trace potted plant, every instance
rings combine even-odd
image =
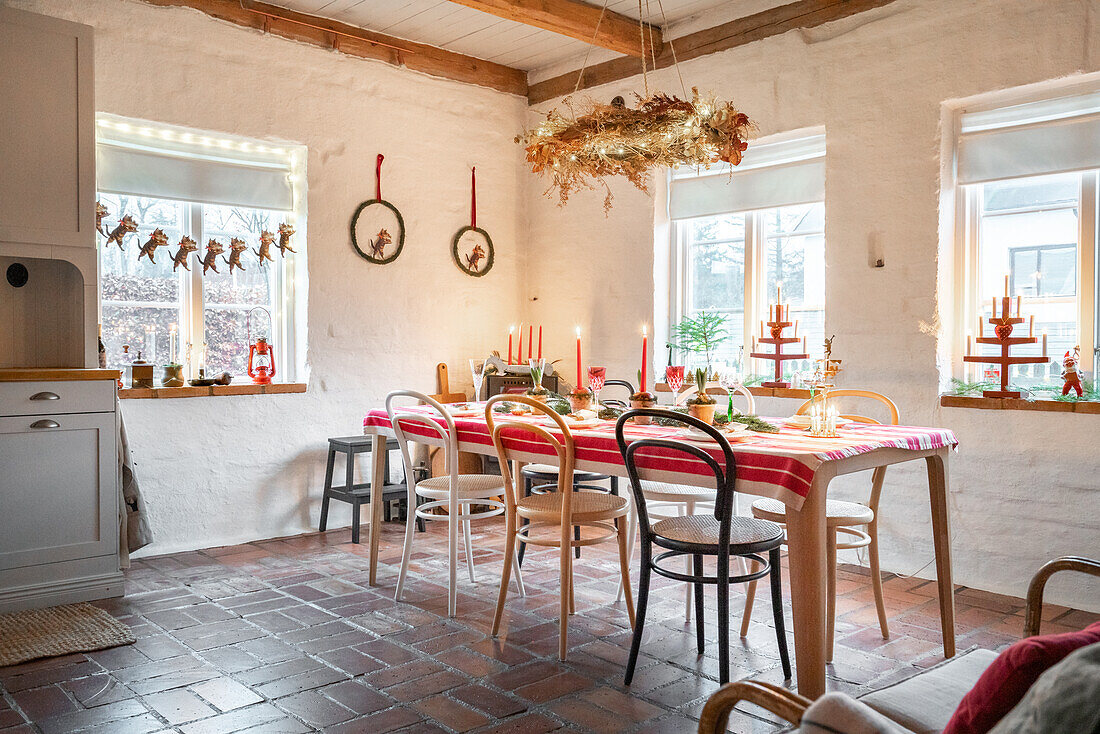
[[[630,408],[654,408],[657,404],[657,396],[645,390],[645,383],[640,369],[637,374],[639,382],[643,388],[630,396]],[[636,416],[633,421],[639,425],[647,425],[652,423],[652,416]]]
[[[525,394],[545,404],[551,394],[549,390],[542,385],[545,368],[545,361],[541,359],[532,359],[529,361],[530,367],[530,372],[532,379],[532,387],[526,390]]]
[[[730,338],[726,323],[727,318],[724,314],[701,311],[693,317],[685,318],[671,328],[672,339],[668,345],[692,354],[701,355],[705,361],[707,374],[712,374],[712,359],[718,347]]]
[[[567,396],[570,404],[571,410],[575,413],[581,410],[587,410],[592,408],[593,394],[590,389],[578,385]]]
[[[706,393],[708,371],[704,368],[697,368],[693,376],[697,393],[687,401],[688,410],[690,415],[708,424],[712,424],[716,407],[716,400]]]

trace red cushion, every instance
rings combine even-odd
[[[1029,637],[1013,644],[1001,653],[981,676],[973,688],[965,695],[942,734],[984,734],[994,727],[1022,698],[1035,681],[1049,668],[1077,649],[1100,641],[1100,621],[1078,632]]]

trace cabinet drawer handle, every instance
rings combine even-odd
[[[34,422],[30,426],[30,428],[37,429],[51,429],[60,428],[60,424],[58,422],[48,419],[42,419]]]
[[[39,392],[31,396],[30,395],[30,400],[39,401],[46,400],[48,401],[61,399],[56,393],[45,391],[47,392]]]

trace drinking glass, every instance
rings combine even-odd
[[[727,420],[732,421],[734,413],[733,400],[733,389],[741,384],[739,371],[735,365],[727,363],[719,366],[718,371],[718,381],[721,387],[727,391],[728,397]]]
[[[589,366],[587,373],[589,387],[592,392],[594,397],[594,401],[597,411],[599,410],[599,393],[606,381],[606,367]]]
[[[471,371],[474,389],[474,401],[476,402],[480,400],[481,387],[484,379],[484,373],[486,361],[470,358],[469,363]]]
[[[675,366],[666,366],[666,382],[672,393],[674,403],[678,395],[684,384],[685,372],[685,368],[683,365]]]

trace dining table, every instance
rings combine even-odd
[[[786,425],[784,418],[766,419],[778,432],[753,432],[731,443],[736,463],[735,492],[778,499],[785,504],[797,689],[812,700],[826,692],[826,499],[831,481],[840,476],[913,461],[925,461],[926,468],[944,656],[955,656],[954,611],[948,502],[950,453],[958,447],[953,431],[940,428],[854,423],[840,426],[835,437],[817,437],[800,428]],[[571,429],[576,447],[576,469],[627,478],[626,466],[615,438],[615,420],[590,420]],[[714,473],[703,461],[688,455],[655,448],[637,456],[641,478],[681,485],[715,487]],[[484,404],[473,403],[457,408],[450,407],[459,451],[491,456],[496,454],[484,414]],[[372,487],[384,485],[386,438],[394,435],[390,417],[384,409],[373,409],[364,418],[364,432],[373,436]],[[503,438],[516,462],[513,477],[525,463],[556,463],[556,456],[549,445],[528,432],[516,432]],[[692,441],[722,462],[722,447],[677,427],[656,424],[642,425],[627,424],[623,429],[627,442],[647,438],[669,438]],[[380,493],[370,493],[369,582],[376,585],[381,506]],[[415,422],[400,423],[409,439],[438,447],[442,442],[429,428]],[[424,410],[444,426],[445,420],[432,408],[421,406],[403,410]],[[501,415],[496,420],[537,421],[537,417]]]

